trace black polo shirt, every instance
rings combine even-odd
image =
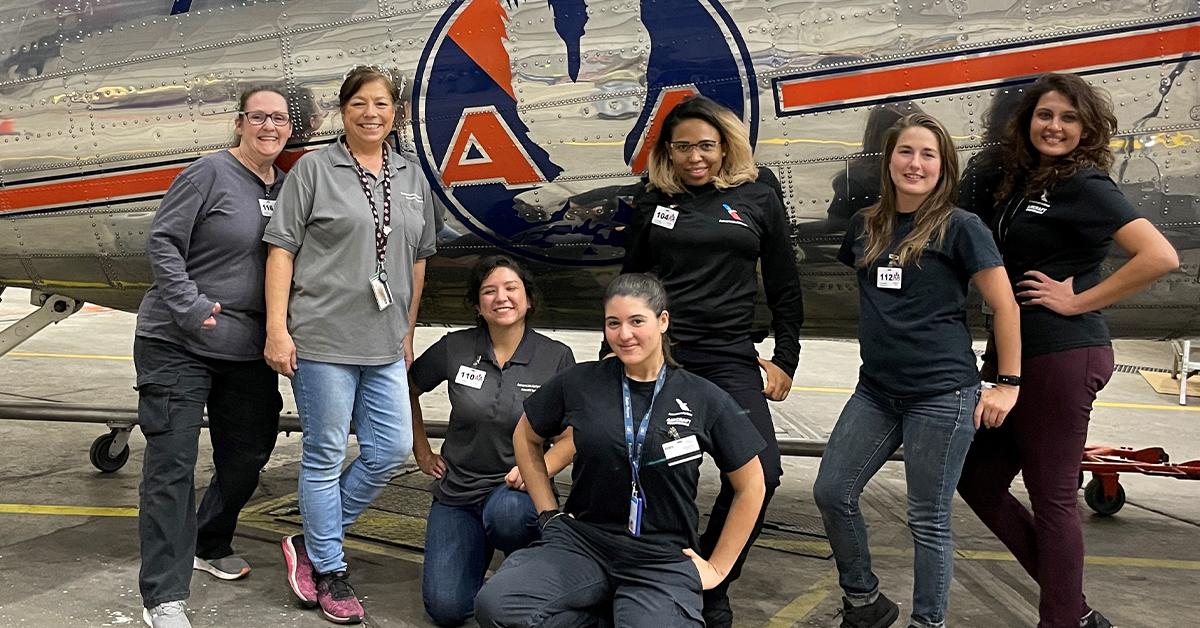
[[[837,259],[856,270],[860,299],[859,335],[861,360],[860,379],[874,390],[893,397],[910,398],[947,392],[979,382],[978,367],[966,318],[966,299],[969,281],[976,272],[1003,264],[1000,255],[988,229],[979,217],[957,208],[953,212],[940,247],[927,245],[917,262],[904,267],[899,289],[878,286],[876,268],[889,266],[889,255],[912,230],[915,222],[913,214],[899,214],[892,242],[880,257],[868,268],[859,268],[857,264],[863,257],[865,244],[863,212],[854,214]]]
[[[1038,270],[1058,281],[1074,276],[1073,289],[1078,293],[1092,288],[1101,281],[1100,268],[1112,245],[1112,233],[1141,216],[1106,174],[1094,168],[1087,168],[1055,185],[1048,193],[1037,198],[1026,199],[1023,195],[1013,195],[995,214],[993,229],[1003,255],[1005,265],[1015,293],[1023,289],[1015,286],[1029,270]],[[1093,311],[1075,316],[1062,316],[1042,306],[1021,303],[1022,355],[1026,358],[1069,349],[1110,344],[1108,329],[1101,311]]]
[[[701,451],[708,453],[723,472],[735,471],[755,457],[766,445],[736,402],[716,385],[682,369],[669,368],[664,385],[653,409],[642,456],[640,477],[645,506],[641,537],[632,537],[627,532],[632,476],[625,440],[621,388],[623,364],[614,358],[581,364],[550,380],[525,402],[525,412],[534,430],[547,440],[573,426],[576,454],[572,474],[572,489],[564,509],[576,518],[572,524],[600,547],[607,548],[625,558],[674,561],[684,559],[682,548],[698,548],[698,511],[695,503],[701,459],[668,466],[664,453],[664,442],[695,437]],[[645,415],[655,382],[630,382],[635,425]]]
[[[546,381],[575,363],[570,348],[529,328],[514,354],[502,368],[498,366],[486,327],[476,327],[449,333],[427,349],[412,365],[411,375],[414,385],[424,393],[447,381],[451,410],[448,430],[440,452],[448,467],[442,479],[434,482],[433,493],[440,503],[448,505],[466,505],[479,502],[504,479],[515,463],[512,441],[513,432],[522,413],[522,403]],[[484,375],[478,387],[456,381],[464,368]],[[462,381],[476,382],[478,377]]]

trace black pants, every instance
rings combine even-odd
[[[760,534],[768,506],[782,474],[780,453],[769,408],[763,392],[763,382],[752,344],[748,348],[739,346],[725,350],[711,350],[692,347],[678,347],[674,349],[676,359],[686,369],[709,380],[730,394],[741,408],[746,410],[752,423],[767,444],[759,456],[765,477],[766,491],[760,512],[747,543],[724,581],[716,587],[704,592],[704,620],[709,628],[731,627],[733,623],[728,594],[729,587],[739,576],[751,547]],[[709,557],[717,545],[734,497],[734,492],[726,476],[721,476],[721,488],[712,509],[707,526],[700,539],[700,551],[703,556]]]
[[[139,394],[139,424],[146,440],[140,496],[139,537],[142,561],[138,586],[147,609],[167,601],[188,598],[193,556],[214,560],[232,554],[231,544],[239,513],[257,487],[259,473],[268,460],[277,438],[279,413],[282,408],[277,375],[261,360],[243,362],[220,360],[197,355],[172,342],[135,336],[134,356]],[[208,408],[215,471],[197,513],[195,505],[194,473],[205,404]]]
[[[608,628],[701,628],[701,584],[699,574],[691,561],[655,562],[624,560],[614,556],[612,551],[596,545],[577,530],[587,524],[561,517],[547,525],[539,542],[511,554],[475,598],[476,619],[483,628]]]

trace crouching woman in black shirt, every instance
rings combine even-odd
[[[949,524],[954,491],[969,445],[979,425],[997,426],[1016,402],[1020,363],[1019,313],[998,251],[985,224],[976,216],[953,206],[958,180],[957,154],[945,128],[927,114],[912,114],[898,120],[886,135],[879,202],[853,217],[838,258],[856,270],[860,297],[859,335],[862,363],[859,382],[831,434],[813,490],[836,561],[844,594],[842,628],[885,628],[898,618],[898,606],[880,592],[880,583],[872,568],[866,528],[858,503],[865,484],[903,443],[909,525],[915,546],[912,613],[908,627],[943,628],[952,576],[954,551]],[[974,281],[994,313],[1000,373],[999,385],[982,391],[966,315],[967,281]]]
[[[706,380],[671,365],[663,339],[668,326],[665,291],[658,281],[644,274],[627,274],[612,281],[605,295],[605,336],[618,358],[582,364],[553,378],[525,402],[525,412],[514,434],[515,457],[544,529],[542,541],[511,556],[476,596],[476,616],[481,626],[586,625],[598,617],[610,617],[615,625],[625,627],[702,626],[702,591],[720,584],[735,562],[752,530],[766,490],[758,454],[764,444],[732,397]],[[732,486],[735,494],[720,540],[707,561],[698,554],[696,494],[702,453],[709,452]],[[570,497],[560,513],[547,473],[542,443],[573,427],[576,449]]]

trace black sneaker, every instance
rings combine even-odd
[[[899,617],[899,607],[883,594],[879,593],[875,601],[867,606],[853,606],[847,599],[843,598],[843,604],[841,628],[886,628],[892,625]]]
[[[1096,610],[1091,610],[1088,614],[1080,620],[1080,628],[1113,628],[1113,624],[1109,620]]]

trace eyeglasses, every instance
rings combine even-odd
[[[263,126],[269,118],[275,126],[285,126],[291,123],[289,114],[282,112],[267,113],[262,111],[251,111],[247,112],[243,111],[238,114],[244,116],[247,122],[253,126]]]
[[[671,150],[677,154],[682,155],[687,155],[691,154],[693,150],[698,149],[702,153],[712,153],[716,151],[722,143],[719,141],[706,140],[697,143],[679,142],[669,142],[668,145]]]

